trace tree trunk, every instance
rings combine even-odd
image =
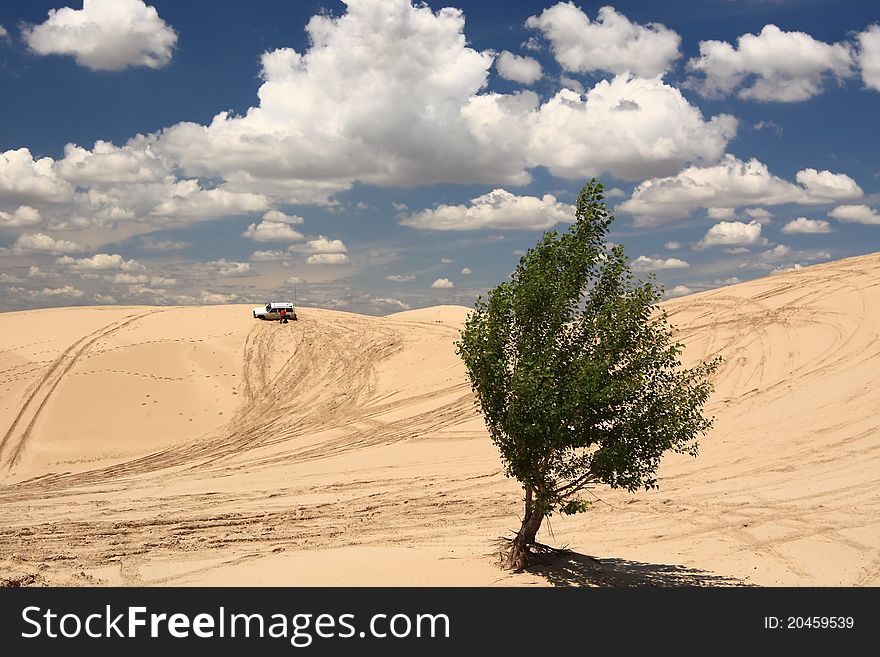
[[[535,538],[545,515],[543,511],[539,510],[540,504],[532,504],[532,491],[527,488],[526,492],[524,516],[521,527],[511,544],[510,549],[504,561],[503,569],[522,570],[529,565],[531,553],[530,548],[535,542]]]

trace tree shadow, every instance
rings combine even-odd
[[[592,587],[723,587],[755,586],[739,579],[679,565],[646,563],[616,558],[606,558],[600,559],[570,551],[562,551],[557,553],[540,555],[539,562],[529,568],[528,572],[544,577],[552,586],[565,587],[581,586]]]

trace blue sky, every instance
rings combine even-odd
[[[297,294],[303,304],[378,314],[444,303],[465,304],[505,278],[545,228],[565,229],[577,191],[592,175],[604,182],[617,217],[611,239],[623,244],[639,273],[655,272],[672,297],[811,264],[880,250],[880,169],[877,122],[880,106],[880,15],[870,2],[760,1],[561,3],[483,1],[413,5],[406,1],[296,2],[90,0],[83,3],[5,1],[0,14],[0,310],[115,303],[174,304],[254,302]]]

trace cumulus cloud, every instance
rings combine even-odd
[[[502,78],[528,85],[532,84],[542,77],[542,70],[538,61],[531,57],[522,57],[505,50],[500,53],[495,62],[496,69]]]
[[[438,278],[431,284],[431,288],[438,289],[450,289],[455,287],[453,282],[446,278]]]
[[[188,176],[221,176],[230,191],[250,190],[293,202],[316,203],[358,181],[369,184],[410,186],[431,183],[524,184],[530,180],[529,168],[545,165],[558,176],[576,179],[605,172],[628,180],[674,172],[686,162],[716,161],[735,132],[736,120],[726,114],[707,120],[674,88],[657,79],[642,80],[623,73],[612,81],[602,81],[583,98],[567,88],[545,103],[532,91],[503,94],[485,91],[494,54],[468,48],[462,12],[447,7],[435,13],[425,5],[414,6],[407,0],[356,0],[342,16],[317,15],[307,24],[310,46],[303,54],[287,47],[263,54],[260,103],[240,116],[220,112],[208,125],[182,122],[163,131],[156,147]],[[639,111],[617,111],[623,99],[638,105]]]
[[[674,287],[665,294],[665,298],[675,298],[691,294],[695,291],[685,285],[679,285]]]
[[[721,222],[711,227],[703,238],[693,247],[699,250],[718,245],[741,247],[768,243],[766,239],[761,236],[762,226],[758,221],[753,221],[746,223],[736,221],[730,222]]]
[[[841,174],[835,174],[827,170],[819,171],[812,168],[808,168],[797,172],[796,180],[806,191],[807,202],[820,203],[840,199],[848,199],[862,196],[862,190],[851,177]]]
[[[0,25],[0,40],[8,38],[8,32],[5,27],[1,24]]]
[[[155,207],[150,214],[155,216],[196,220],[260,212],[266,209],[268,202],[264,195],[244,192],[231,192],[223,188],[202,189],[197,180],[181,180],[174,184],[167,199]]]
[[[222,293],[203,291],[200,296],[201,301],[206,304],[225,304],[232,303],[240,299],[239,295],[232,293]]]
[[[56,203],[73,200],[73,187],[57,175],[55,163],[52,158],[46,157],[34,160],[27,147],[0,153],[0,200],[15,202],[45,202]]]
[[[831,77],[839,80],[853,75],[853,58],[850,46],[842,43],[830,44],[817,40],[804,32],[786,32],[769,23],[758,35],[746,34],[738,37],[736,47],[727,42],[712,40],[699,42],[700,57],[691,59],[687,65],[690,70],[704,74],[702,78],[690,78],[689,83],[703,96],[717,98],[736,93],[739,98],[762,101],[793,102],[806,100],[821,93],[826,78]]]
[[[463,275],[470,275],[473,273],[471,269],[467,267],[465,267],[461,269],[460,274]]]
[[[677,250],[681,247],[681,243],[677,241],[669,241],[664,244],[665,248],[669,249],[670,250]]]
[[[56,240],[50,236],[41,233],[31,234],[26,233],[19,236],[16,240],[12,247],[12,251],[16,253],[33,252],[40,252],[57,254],[64,253],[79,252],[84,250],[83,246],[75,242],[61,239]]]
[[[40,213],[37,209],[26,205],[21,205],[12,214],[0,211],[0,228],[14,228],[32,226],[39,224],[42,219]]]
[[[745,208],[744,214],[753,219],[757,220],[761,223],[768,223],[772,218],[774,214],[763,208]],[[828,171],[822,173],[828,174]],[[817,191],[813,188],[814,193]],[[816,170],[808,170],[814,172]],[[834,176],[834,173],[829,175]]]
[[[289,258],[289,254],[280,250],[259,250],[253,252],[250,259],[253,261],[271,261],[284,260]]]
[[[863,82],[866,88],[880,91],[880,25],[876,24],[869,27],[858,35],[859,46],[857,60],[860,67]]]
[[[131,66],[161,67],[170,63],[177,36],[176,32],[160,18],[155,8],[147,5],[143,0],[83,0],[83,8],[78,10],[67,7],[49,10],[47,20],[41,24],[23,28],[22,35],[31,51],[41,55],[71,55],[81,65],[94,70],[121,70]]]
[[[141,285],[149,283],[149,277],[145,275],[134,275],[126,273],[120,273],[113,276],[112,281],[117,284],[136,285],[141,284]]]
[[[772,276],[773,275],[782,273],[786,273],[799,270],[805,268],[799,263],[795,263],[787,266],[776,267],[770,272]]]
[[[642,25],[632,22],[609,5],[599,9],[596,20],[592,21],[582,10],[570,2],[559,3],[528,19],[526,25],[541,32],[550,41],[552,54],[565,70],[575,72],[607,71],[615,74],[631,72],[643,77],[652,77],[661,74],[670,69],[674,61],[680,57],[679,48],[681,39],[677,33],[661,24],[653,23]]]
[[[755,204],[774,205],[789,203],[818,204],[859,197],[863,194],[861,188],[847,175],[809,169],[800,170],[796,175],[797,185],[769,173],[766,165],[753,158],[744,163],[728,153],[718,164],[707,167],[689,167],[672,177],[647,180],[637,186],[630,198],[617,208],[637,216],[637,223],[644,224],[658,223],[666,219],[684,217],[697,207],[724,208]]]
[[[833,232],[828,221],[822,220],[815,220],[803,217],[799,217],[788,222],[782,227],[781,232],[787,234],[820,234]]]
[[[56,263],[74,271],[88,271],[121,270],[126,272],[142,270],[143,266],[135,260],[125,260],[120,254],[112,254],[100,253],[91,257],[75,259],[68,256],[64,256],[56,260]]]
[[[288,250],[317,254],[334,254],[347,252],[347,247],[341,240],[328,238],[320,234],[316,239],[310,240],[302,245],[292,245]]]
[[[582,97],[575,91],[564,88],[538,109],[529,136],[530,164],[547,166],[553,174],[564,178],[577,179],[607,172],[618,178],[634,180],[653,175],[652,171],[675,171],[688,162],[715,162],[723,153],[726,145],[736,132],[737,120],[730,115],[722,114],[705,121],[699,109],[689,103],[679,90],[657,78],[646,79],[620,75],[611,80],[601,80]]]
[[[103,186],[114,184],[160,182],[170,174],[169,166],[152,150],[152,140],[140,135],[127,142],[126,146],[118,147],[110,142],[98,140],[90,150],[74,144],[67,144],[64,149],[64,156],[57,164],[58,174],[65,180],[77,185],[96,185]]]
[[[880,212],[864,204],[856,205],[840,205],[827,214],[842,223],[852,223],[871,224],[875,225],[880,224]]]
[[[274,209],[268,211],[262,216],[262,220],[266,222],[279,223],[298,225],[304,223],[304,218],[298,215],[290,215]]]
[[[247,237],[255,241],[294,241],[303,239],[303,235],[294,229],[287,223],[266,220],[264,214],[264,220],[259,223],[252,223],[248,227],[242,234],[243,237]]]
[[[409,305],[399,299],[387,297],[373,297],[372,300],[374,304],[390,305],[398,307],[405,310],[409,309],[411,307]]]
[[[547,229],[560,222],[570,222],[574,220],[575,212],[574,206],[558,202],[552,194],[546,194],[541,198],[530,196],[518,196],[503,189],[496,189],[486,194],[472,199],[468,205],[440,205],[433,209],[427,209],[415,214],[403,216],[399,221],[403,225],[421,229],[440,230],[466,230],[510,228],[527,230],[534,229]]]
[[[718,220],[727,219],[733,219],[736,215],[735,208],[723,208],[711,207],[707,209],[707,218]]]
[[[221,276],[226,277],[231,277],[247,275],[251,273],[251,264],[243,262],[229,261],[222,257],[221,259],[197,265],[197,269]]]
[[[396,282],[408,282],[414,280],[416,277],[413,275],[403,275],[398,274],[394,275],[390,275],[384,276],[385,280]]]
[[[54,288],[43,288],[40,290],[27,290],[20,288],[11,288],[11,290],[36,301],[63,297],[75,299],[83,297],[85,292],[70,285]]]
[[[332,265],[341,265],[349,262],[348,256],[343,253],[320,253],[306,257],[306,264]]]
[[[671,269],[687,268],[691,265],[685,261],[677,258],[654,258],[642,255],[635,259],[632,264],[633,271],[651,271]]]

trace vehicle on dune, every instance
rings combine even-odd
[[[296,321],[297,317],[294,304],[289,302],[268,302],[263,306],[258,306],[253,308],[253,318],[263,320],[278,320],[282,323],[286,323],[291,320]]]

